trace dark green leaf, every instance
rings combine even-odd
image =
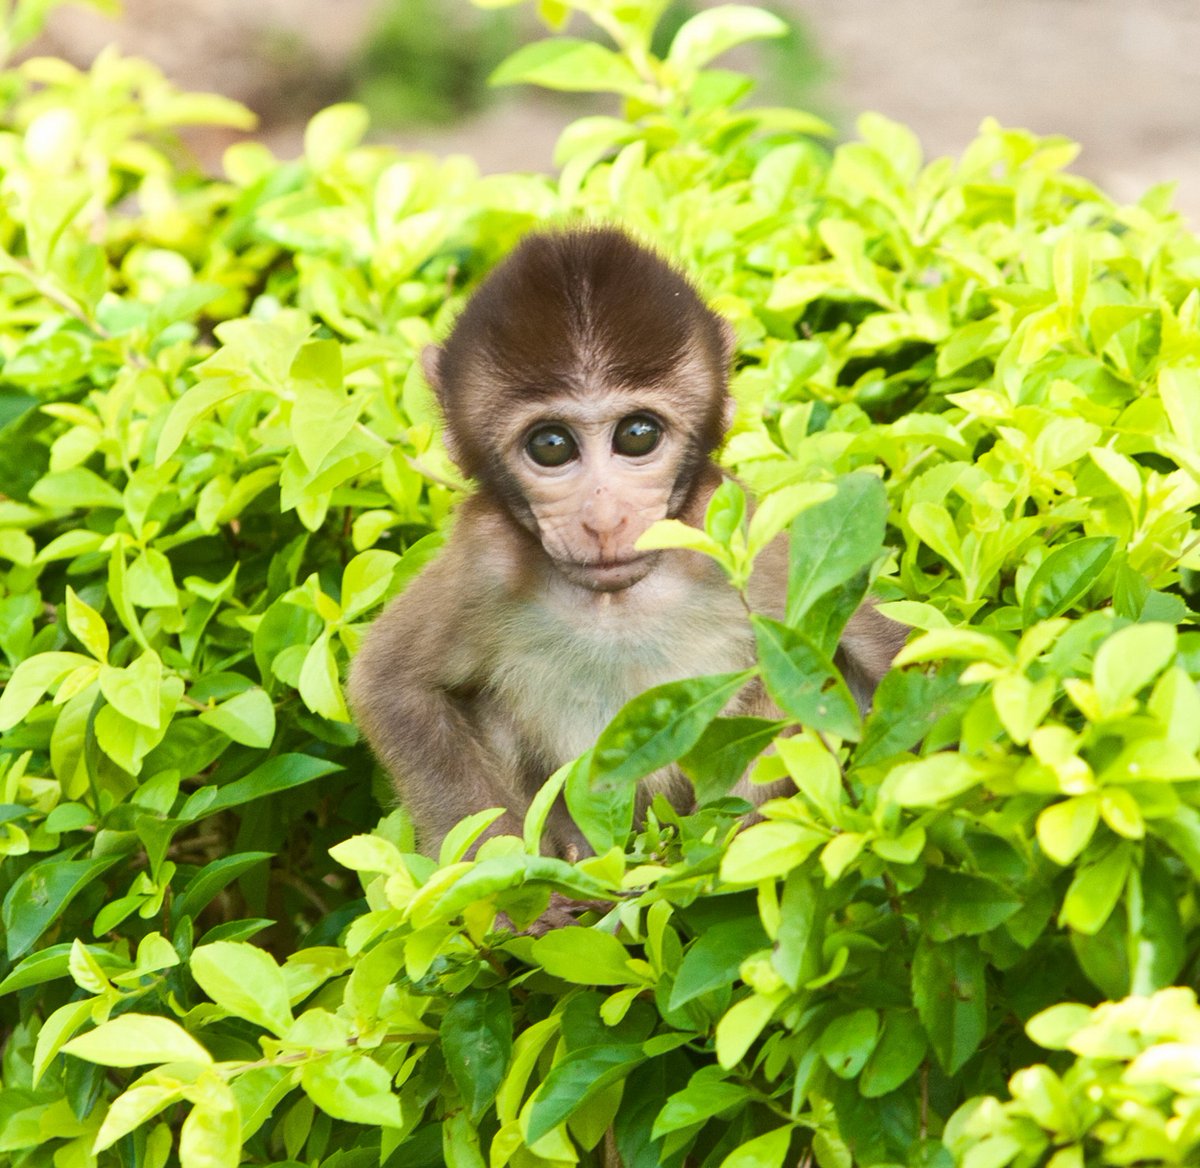
[[[922,740],[929,729],[946,716],[964,712],[979,691],[979,687],[959,685],[962,663],[942,663],[932,675],[919,670],[892,671],[886,675],[876,691],[871,710],[864,725],[862,740],[853,757],[855,765],[869,765],[883,761],[910,749]]]
[[[679,765],[695,786],[697,805],[702,805],[728,795],[731,788],[743,775],[757,756],[770,744],[787,723],[756,717],[741,716],[728,718],[718,717],[707,726],[697,743],[679,759]]]
[[[565,1120],[590,1097],[629,1074],[645,1057],[640,1044],[616,1044],[590,1047],[570,1052],[552,1068],[534,1097],[528,1120],[528,1142],[532,1144]]]
[[[938,1061],[947,1075],[955,1075],[978,1048],[986,1032],[987,995],[984,972],[985,964],[977,942],[963,937],[940,943],[923,938],[918,944],[912,965],[912,994],[922,1023]]]
[[[865,1098],[874,1098],[885,1095],[899,1087],[910,1078],[924,1059],[927,1048],[927,1040],[917,1015],[909,1010],[890,1010],[885,1013],[879,1040],[867,1061],[859,1081],[859,1089]]]
[[[856,741],[861,733],[857,703],[835,665],[803,632],[756,614],[752,619],[764,683],[770,696],[781,709],[810,728],[830,732],[844,739]]]
[[[795,626],[817,599],[834,588],[848,581],[877,558],[882,548],[888,509],[886,492],[881,480],[873,475],[858,473],[839,478],[835,497],[805,510],[793,523],[790,536],[787,623]]]
[[[687,950],[676,974],[670,1000],[670,1009],[677,1009],[694,999],[733,981],[741,964],[746,958],[770,944],[757,916],[749,916],[744,919],[731,921],[713,926],[700,936]]]
[[[68,861],[47,860],[33,866],[21,874],[13,884],[3,902],[2,918],[7,932],[6,943],[9,959],[14,960],[26,953],[80,891],[123,858],[119,853],[86,860]]]
[[[171,906],[171,917],[173,924],[185,916],[195,917],[229,884],[251,868],[271,858],[271,852],[249,852],[222,857],[211,862],[194,875]]]
[[[458,995],[450,1004],[440,1026],[442,1048],[446,1063],[470,1115],[477,1119],[491,1103],[507,1068],[512,1049],[512,1008],[507,990],[500,985],[487,990],[468,990]]]
[[[934,941],[945,941],[958,936],[972,936],[989,931],[1013,916],[1022,907],[1022,899],[999,882],[978,875],[934,867],[927,874],[923,883],[909,898],[918,912],[924,932]]]
[[[200,788],[189,797],[179,812],[179,819],[193,820],[299,786],[342,769],[339,764],[301,754],[288,753],[271,758],[242,778],[220,787],[210,786]]]

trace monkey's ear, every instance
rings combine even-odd
[[[440,368],[442,353],[441,347],[434,344],[427,344],[420,353],[420,360],[423,374],[425,379],[434,391],[439,401],[443,402],[444,385]]]

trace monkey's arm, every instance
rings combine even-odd
[[[492,806],[510,808],[491,831],[520,834],[522,805],[517,801],[517,779],[512,761],[497,748],[503,736],[489,733],[479,709],[486,680],[487,622],[481,619],[480,575],[470,569],[466,532],[456,529],[447,548],[374,623],[351,667],[348,691],[358,724],[394,782],[415,823],[422,848],[435,853],[446,833],[463,817]]]

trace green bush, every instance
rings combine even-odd
[[[1200,562],[1200,249],[1159,190],[1121,207],[1068,171],[1073,144],[986,124],[961,159],[926,162],[908,129],[868,114],[857,140],[827,151],[819,122],[794,110],[745,108],[746,79],[708,66],[725,47],[782,30],[764,11],[717,7],[683,24],[661,60],[647,49],[663,0],[540,0],[551,23],[578,8],[616,47],[558,37],[519,50],[497,79],[620,94],[624,115],[583,117],[562,134],[559,175],[479,177],[473,166],[362,146],[362,111],[333,106],[311,122],[303,159],[282,163],[253,143],[231,148],[221,182],[181,170],[170,131],[193,120],[243,122],[244,112],[219,98],[178,94],[148,64],[105,53],[88,72],[39,58],[4,72],[0,138],[0,728],[4,1050],[0,1162],[32,1168],[439,1165],[498,1168],[600,1162],[609,1129],[627,1166],[939,1165],[1194,1163],[1200,1152],[1200,1011],[1185,984],[1196,979],[1200,863],[1200,635],[1189,630]],[[664,527],[659,538],[701,547],[743,584],[758,546],[794,519],[787,623],[756,618],[761,676],[787,716],[781,723],[718,716],[738,676],[685,681],[631,702],[588,754],[551,779],[519,839],[491,839],[464,862],[486,814],[452,832],[436,861],[413,854],[410,828],[348,721],[340,679],[369,619],[431,556],[460,484],[414,361],[485,272],[534,224],[580,218],[620,221],[679,257],[738,331],[737,418],[723,458],[761,501],[749,526],[739,487],[719,490],[703,533]],[[862,721],[828,656],[848,613],[869,588],[918,631]],[[661,803],[633,830],[632,783],[675,757],[695,780],[701,809],[683,817]],[[540,816],[560,787],[599,854],[574,866],[536,855]],[[761,779],[792,775],[799,790],[744,828],[729,786],[754,758]],[[611,906],[538,940],[499,926],[535,919],[553,890]]]

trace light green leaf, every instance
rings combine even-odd
[[[719,561],[723,561],[726,555],[725,551],[717,541],[703,531],[673,519],[664,519],[654,523],[639,537],[635,544],[637,550],[687,549],[698,551],[711,556]]]
[[[106,661],[109,647],[109,634],[107,624],[98,612],[79,598],[74,589],[68,586],[66,590],[66,617],[68,628],[88,651],[101,662]]]
[[[161,1016],[127,1013],[104,1023],[95,1029],[68,1042],[63,1048],[66,1052],[88,1061],[111,1067],[125,1067],[176,1062],[211,1064],[212,1056],[178,1023]]]
[[[92,658],[77,653],[65,652],[47,652],[28,657],[18,664],[0,694],[0,731],[6,731],[19,723],[38,703],[49,688],[75,669],[92,663]]]
[[[274,738],[276,722],[275,707],[269,695],[260,687],[253,687],[234,696],[213,709],[201,712],[198,717],[200,721],[215,728],[240,744],[260,749],[268,749]]]
[[[366,1054],[355,1049],[330,1054],[305,1064],[301,1071],[301,1086],[317,1106],[334,1119],[382,1127],[401,1127],[402,1119],[399,1098],[391,1091],[391,1073]]]
[[[133,1086],[113,1101],[96,1136],[92,1151],[99,1153],[181,1098],[180,1089],[157,1085]]]
[[[627,61],[616,53],[596,43],[568,37],[557,37],[531,43],[514,52],[491,74],[490,83],[496,85],[528,83],[564,91],[611,92],[633,97],[640,96],[646,86]]]
[[[799,514],[835,496],[837,488],[827,483],[799,483],[773,492],[762,499],[752,515],[747,540],[748,555],[753,558],[773,541]]]
[[[347,722],[351,720],[345,701],[341,685],[338,665],[332,650],[330,634],[327,630],[320,635],[307,652],[300,672],[298,688],[300,695],[306,706],[314,712],[333,721]]]
[[[233,1016],[245,1019],[282,1036],[293,1023],[287,984],[282,971],[270,954],[248,943],[224,941],[198,947],[192,954],[191,973],[201,988],[219,1006]]]
[[[978,785],[983,777],[973,760],[957,752],[943,751],[915,761],[897,766],[888,774],[884,790],[900,807],[931,807],[955,798]]]
[[[734,884],[756,884],[762,880],[784,876],[803,861],[821,844],[829,838],[827,834],[797,824],[784,821],[767,821],[745,828],[731,843],[721,863],[721,878]]]
[[[552,931],[535,942],[532,951],[533,959],[551,974],[573,983],[585,985],[632,985],[644,980],[628,965],[630,954],[613,935],[594,929],[572,928]]]
[[[1099,802],[1095,795],[1088,794],[1058,802],[1044,809],[1038,816],[1036,827],[1037,837],[1043,851],[1056,863],[1063,866],[1070,864],[1083,850],[1091,839],[1099,820]]]
[[[781,1168],[787,1156],[793,1127],[784,1126],[756,1137],[739,1146],[722,1160],[719,1168]]]
[[[237,1168],[241,1161],[241,1118],[237,1101],[230,1087],[221,1080],[205,1081],[203,1098],[197,1101],[182,1124],[179,1142],[180,1168]]]
[[[1178,645],[1175,627],[1164,623],[1145,623],[1128,626],[1116,632],[1103,643],[1096,654],[1093,669],[1093,682],[1105,716],[1116,714],[1146,685],[1173,660]]]
[[[692,74],[721,54],[739,44],[755,39],[784,36],[788,30],[784,20],[763,9],[744,5],[726,4],[702,11],[685,22],[673,38],[666,61],[684,75]]]
[[[325,171],[359,143],[366,132],[369,124],[369,115],[364,107],[355,103],[343,102],[326,107],[310,119],[304,134],[304,155],[310,166],[318,173]]]
[[[380,550],[368,550],[357,555],[347,565],[342,576],[341,603],[344,619],[351,620],[377,603],[387,591],[401,558],[393,553]]]
[[[762,1032],[774,1014],[780,1002],[775,997],[752,993],[730,1007],[717,1024],[715,1035],[715,1050],[719,1066],[730,1070],[739,1062]]]
[[[163,676],[161,659],[151,651],[146,651],[127,667],[120,669],[110,666],[103,666],[100,673],[100,689],[105,698],[118,712],[140,725],[157,730],[161,725],[160,692]]]

